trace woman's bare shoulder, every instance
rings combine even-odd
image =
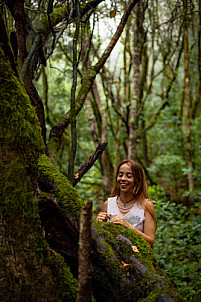
[[[154,206],[153,202],[149,199],[147,199],[146,202],[146,208],[149,210],[154,211]]]

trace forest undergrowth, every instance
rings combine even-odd
[[[149,195],[154,203],[157,220],[157,228],[154,249],[154,253],[159,263],[159,265],[167,275],[169,279],[173,281],[185,301],[190,301],[197,302],[201,301],[201,223],[201,217],[200,212],[201,206],[201,202],[197,201],[191,209],[181,204],[168,201],[166,196],[161,187],[157,186],[153,186],[149,188]]]

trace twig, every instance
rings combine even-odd
[[[39,45],[41,41],[41,37],[39,33],[36,36],[36,37],[34,41],[27,57],[24,62],[22,67],[21,74],[22,81],[24,81],[25,78],[30,64],[30,62]]]
[[[99,145],[96,149],[96,150],[93,155],[89,157],[89,159],[85,162],[74,176],[73,182],[73,186],[75,186],[86,173],[94,164],[95,162],[101,155],[104,151],[108,143],[104,142],[105,143],[99,144]]]

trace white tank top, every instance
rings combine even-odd
[[[108,197],[107,213],[112,215],[111,216],[111,217],[116,216],[123,216],[127,222],[131,224],[135,227],[142,232],[144,232],[144,222],[145,218],[144,214],[144,210],[140,204],[139,202],[136,202],[129,212],[126,214],[125,215],[121,214],[117,205],[117,200],[118,196],[109,198]]]

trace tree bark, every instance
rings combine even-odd
[[[91,274],[92,270],[91,263],[91,235],[92,213],[92,201],[89,201],[86,206],[83,207],[81,212],[80,221],[80,225],[79,246],[79,263],[78,284],[78,302],[90,302],[91,300]]]
[[[188,183],[189,191],[193,193],[193,179],[192,172],[193,168],[192,155],[191,131],[191,107],[190,86],[190,81],[189,60],[189,42],[188,33],[187,12],[187,5],[188,5],[186,0],[183,0],[184,14],[183,28],[184,34],[184,95],[186,111],[185,118],[186,141],[187,165],[188,169],[189,169],[188,174]]]
[[[79,0],[75,0],[76,16],[76,26],[73,38],[73,79],[71,91],[71,108],[70,106],[71,113],[70,117],[71,129],[71,146],[69,163],[68,168],[68,178],[73,184],[74,172],[74,167],[75,159],[77,148],[77,135],[76,116],[76,112],[75,107],[76,109],[76,103],[75,96],[77,85],[77,64],[78,66],[77,55],[78,42],[80,27],[80,5]]]
[[[198,38],[198,65],[197,63],[198,69],[198,89],[197,96],[193,104],[192,113],[192,119],[195,119],[197,111],[198,106],[201,101],[201,0],[199,0],[199,21]]]
[[[85,104],[86,106],[86,111],[90,127],[92,137],[95,147],[97,148],[100,142],[99,136],[98,133],[96,124],[95,119],[92,108],[91,99],[90,93],[89,93],[86,98]]]
[[[128,157],[129,159],[133,159],[135,160],[137,156],[137,149],[136,151],[137,145],[138,128],[139,116],[139,110],[141,101],[140,86],[140,81],[141,75],[140,71],[141,59],[142,37],[141,38],[142,32],[142,23],[143,21],[141,17],[142,16],[141,12],[142,8],[141,6],[141,2],[140,2],[136,4],[136,5],[134,13],[134,40],[132,65],[133,67],[133,93],[131,99],[131,105],[129,121],[129,126],[130,132],[129,130],[128,152]]]

